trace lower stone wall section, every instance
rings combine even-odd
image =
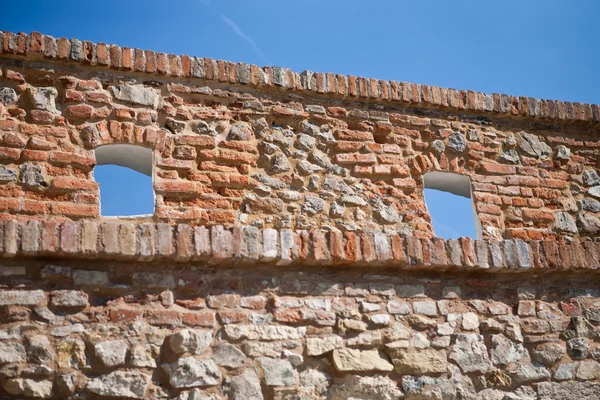
[[[406,272],[304,268],[211,268],[198,265],[162,265],[69,261],[14,260],[0,265],[0,398],[107,399],[317,399],[600,399],[600,345],[597,338],[600,321],[600,288],[597,277],[577,275],[427,274]]]

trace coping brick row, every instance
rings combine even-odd
[[[348,98],[371,99],[378,101],[394,101],[423,106],[432,106],[479,112],[491,112],[538,119],[572,121],[600,121],[600,106],[593,104],[537,99],[523,96],[519,97],[500,94],[489,94],[473,91],[459,90],[406,82],[391,81],[329,73],[306,71],[299,74],[287,68],[275,67],[259,67],[255,65],[164,53],[74,39],[56,38],[36,32],[30,34],[20,33],[0,32],[0,53],[34,60],[47,59],[77,62],[96,67],[174,77],[197,78],[232,84],[250,85],[260,87],[276,87],[284,90],[303,91]]]
[[[428,239],[381,233],[327,231],[316,229],[311,231],[301,230],[243,227],[225,228],[220,225],[210,227],[181,224],[120,222],[70,221],[65,222],[32,220],[19,222],[13,220],[0,223],[0,249],[4,258],[23,257],[48,257],[127,260],[145,262],[156,261],[193,262],[197,261],[211,264],[332,265],[342,265],[362,267],[379,266],[413,269],[458,270],[479,270],[505,272],[521,272],[530,270],[584,270],[597,269],[599,265],[600,241],[573,242],[506,240],[476,240],[465,238],[445,240],[441,238]]]

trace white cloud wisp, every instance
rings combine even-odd
[[[221,14],[222,19],[239,37],[248,43],[261,58],[267,65],[271,65],[271,63],[264,54],[252,38],[245,34],[234,21],[229,18],[225,15]]]

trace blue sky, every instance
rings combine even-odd
[[[270,0],[238,1],[217,0],[37,1],[30,0],[25,10],[22,3],[14,1],[4,4],[0,19],[0,29],[29,32],[33,30],[59,37],[72,37],[170,53],[194,55],[264,65],[278,65],[299,71],[310,70],[415,82],[446,87],[593,103],[600,103],[600,82],[598,78],[600,25],[596,21],[600,11],[598,0],[521,0],[485,1],[468,0],[420,1],[367,1],[307,0],[292,2]],[[450,221],[435,221],[452,227],[459,234],[466,232],[465,216],[446,212],[450,207],[459,208],[444,200],[441,214],[452,214]],[[456,235],[447,230],[437,229],[440,236]]]

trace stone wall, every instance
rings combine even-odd
[[[598,287],[600,194],[598,106],[474,92],[322,73],[305,72],[158,53],[89,42],[3,32],[0,41],[0,398],[302,399],[595,399],[600,397],[600,291]],[[152,161],[141,169],[151,171],[155,195],[155,214],[133,218],[105,218],[100,215],[98,186],[93,177],[98,148],[115,144],[138,146],[152,151]],[[470,188],[450,187],[437,177],[429,184],[472,197],[481,230],[479,239],[446,240],[435,237],[422,193],[430,172],[468,176]]]
[[[600,350],[597,325],[600,321],[600,297],[597,275],[526,275],[418,272],[383,268],[372,269],[274,267],[264,264],[237,268],[168,262],[128,263],[97,260],[5,261],[1,282],[8,288],[0,292],[2,323],[0,330],[0,382],[6,398],[79,398],[224,399],[538,399],[596,399],[600,394]]]

